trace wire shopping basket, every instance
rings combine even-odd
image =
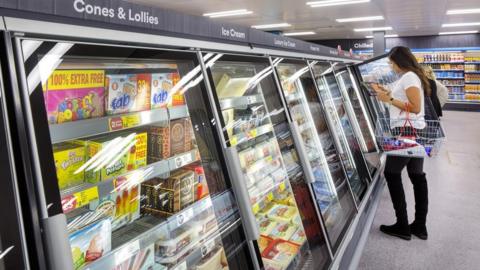
[[[402,127],[391,128],[392,119],[388,118],[378,118],[376,125],[376,137],[379,144],[383,151],[388,155],[410,157],[433,157],[437,155],[445,139],[445,134],[439,120],[421,120],[425,121],[426,125],[424,129],[415,129],[414,127],[417,120],[413,120],[406,118],[408,119],[395,119],[392,121],[404,123]]]

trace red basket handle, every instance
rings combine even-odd
[[[410,119],[410,105],[407,101],[405,104],[406,119],[403,126],[401,127],[400,132],[400,137],[405,131],[406,126],[407,128],[407,124],[409,124],[413,132],[413,136],[417,137],[416,131]]]

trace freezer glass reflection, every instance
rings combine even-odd
[[[347,185],[347,178],[344,172],[340,158],[334,144],[334,140],[328,128],[309,67],[304,63],[284,61],[277,65],[277,70],[290,113],[298,127],[304,147],[307,153],[309,164],[312,170],[312,188],[333,248],[337,248],[348,225],[355,211],[355,206]]]

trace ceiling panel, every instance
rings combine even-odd
[[[290,23],[293,27],[271,30],[296,31],[315,31],[317,35],[305,37],[307,39],[324,39],[361,38],[372,34],[367,32],[353,32],[354,28],[393,26],[393,31],[387,31],[387,34],[398,34],[402,36],[427,35],[435,35],[442,31],[473,30],[480,30],[480,26],[451,28],[441,28],[442,23],[480,22],[480,14],[446,16],[446,10],[451,9],[480,8],[480,0],[372,0],[368,3],[318,8],[311,8],[305,4],[308,0],[173,0],[127,0],[130,2],[170,9],[193,15],[201,15],[205,13],[237,9],[247,9],[253,11],[253,14],[239,17],[227,17],[214,19],[221,21],[226,21],[246,26],[284,22]],[[338,23],[334,19],[355,17],[372,16],[383,15],[385,20],[381,21],[346,23]]]

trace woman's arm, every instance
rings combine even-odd
[[[405,90],[409,103],[408,101],[409,106],[408,110],[413,113],[418,114],[421,110],[421,100],[420,89],[416,87],[410,87]],[[391,93],[384,88],[376,86],[378,87],[373,87],[377,93],[377,98],[381,101],[386,103],[390,103],[394,106],[402,110],[406,111],[407,109],[405,103],[399,100],[392,98]]]

